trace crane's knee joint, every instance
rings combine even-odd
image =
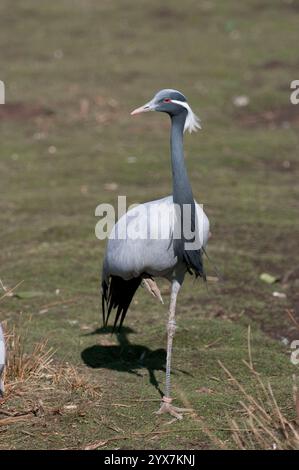
[[[173,336],[175,334],[176,328],[176,321],[174,320],[169,320],[167,326],[167,328],[168,334]]]

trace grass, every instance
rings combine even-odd
[[[249,0],[245,3],[189,0],[164,6],[157,0],[146,2],[80,0],[45,3],[15,1],[13,13],[7,0],[0,5],[1,77],[6,86],[6,105],[0,107],[1,141],[1,187],[0,212],[1,234],[1,280],[8,289],[23,281],[0,305],[0,319],[25,342],[23,356],[32,357],[41,342],[54,353],[50,368],[81,379],[87,388],[99,387],[100,395],[85,394],[84,389],[44,377],[19,384],[0,409],[13,414],[39,409],[28,418],[0,427],[0,448],[175,448],[215,448],[222,442],[226,448],[238,447],[232,425],[244,411],[239,402],[244,399],[242,391],[232,387],[218,361],[255,397],[260,387],[242,360],[248,361],[248,323],[252,332],[252,359],[265,384],[269,382],[287,420],[296,419],[292,394],[292,376],[299,368],[290,363],[290,353],[280,339],[298,337],[296,326],[289,321],[288,310],[298,320],[298,279],[293,278],[286,284],[267,285],[258,277],[265,271],[281,278],[289,271],[296,268],[298,195],[298,140],[299,108],[289,104],[289,83],[296,78],[298,63],[295,46],[298,33],[298,2]],[[153,415],[159,404],[157,384],[163,388],[166,309],[141,289],[133,303],[122,335],[114,337],[101,329],[98,290],[104,243],[94,238],[95,208],[100,202],[116,202],[118,194],[127,194],[129,204],[164,196],[171,192],[167,118],[156,113],[132,119],[128,113],[163,87],[175,87],[186,93],[193,108],[202,119],[203,132],[186,138],[186,159],[196,199],[204,204],[211,223],[212,236],[208,251],[226,281],[204,286],[188,278],[180,295],[178,309],[178,330],[174,343],[174,391],[177,402],[189,402],[201,420],[191,417],[168,426],[166,418]],[[250,97],[248,106],[236,109],[232,100],[241,94]],[[273,291],[285,292],[285,300],[272,296]],[[207,263],[208,274],[214,275],[212,267]],[[161,284],[166,298],[168,285]]]
[[[240,403],[242,410],[238,419],[232,418],[228,420],[231,426],[233,438],[237,447],[243,450],[298,450],[299,446],[299,429],[298,400],[299,396],[295,376],[293,390],[294,406],[297,412],[297,416],[292,419],[287,418],[284,411],[278,404],[270,382],[266,385],[251,365],[250,369],[256,380],[256,389],[254,395],[247,392],[244,388],[225,366],[220,362],[221,367],[223,368],[230,380],[239,390],[243,394],[243,399]]]

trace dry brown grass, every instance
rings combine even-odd
[[[278,403],[270,383],[265,384],[258,373],[251,368],[250,371],[256,384],[255,389],[256,391],[254,395],[246,390],[231,372],[219,361],[220,365],[225,372],[231,384],[241,392],[242,398],[239,402],[241,406],[241,411],[238,416],[232,417],[228,416],[227,419],[232,432],[232,436],[235,443],[238,448],[244,450],[248,449],[289,450],[299,450],[299,438],[298,393],[295,376],[294,379],[293,396],[294,400],[294,410],[292,418],[288,417]]]
[[[243,361],[253,378],[255,394],[248,392],[245,388],[227,368],[219,360],[219,363],[228,378],[230,384],[237,388],[241,394],[243,400],[240,400],[241,410],[240,416],[227,418],[230,427],[232,431],[232,436],[235,443],[238,448],[244,450],[253,449],[276,450],[299,450],[299,399],[297,383],[297,378],[293,374],[293,397],[294,409],[292,418],[288,417],[284,412],[281,405],[279,405],[269,381],[265,384],[261,378],[260,374],[255,370],[252,358],[251,339],[251,331],[249,325],[247,342],[248,346],[248,355],[249,361]]]
[[[51,374],[47,374],[47,376],[51,381],[52,385],[58,387],[62,387],[66,389],[70,392],[79,392],[84,395],[91,399],[98,399],[101,395],[101,387],[92,383],[87,380],[86,376],[83,375],[81,370],[68,363],[61,365],[57,365],[56,367],[51,369]]]
[[[38,342],[32,343],[29,333],[33,329],[32,318],[25,321],[20,317],[19,324],[9,327],[6,323],[3,325],[6,348],[6,366],[3,377],[5,385],[5,396],[0,401],[0,440],[3,444],[3,448],[7,448],[7,437],[8,429],[12,436],[16,426],[25,426],[40,417],[39,422],[47,421],[58,416],[62,418],[69,413],[80,414],[90,401],[96,403],[101,397],[101,391],[98,384],[92,383],[86,371],[69,364],[55,361],[53,348],[49,347],[47,339],[42,339]],[[0,279],[0,286],[5,293],[0,297],[0,302],[14,295],[14,291],[20,283],[11,289],[5,287]]]
[[[242,361],[248,369],[249,373],[252,377],[252,384],[251,389],[254,389],[254,393],[248,391],[229,369],[219,360],[218,362],[228,379],[228,386],[236,389],[241,397],[238,402],[238,410],[236,409],[230,414],[226,414],[226,422],[223,428],[212,428],[206,424],[204,419],[194,412],[191,417],[200,425],[202,432],[207,435],[211,442],[216,448],[223,449],[227,449],[227,441],[222,440],[219,436],[220,431],[230,432],[236,448],[242,450],[299,450],[299,397],[297,381],[297,377],[293,374],[293,382],[292,395],[290,392],[290,403],[293,398],[293,409],[287,417],[285,412],[286,404],[279,404],[276,398],[269,380],[265,383],[262,379],[260,374],[255,370],[252,354],[251,339],[251,330],[248,326],[247,348],[248,346],[248,361]],[[190,407],[191,405],[184,395],[180,395],[184,405]]]
[[[70,412],[77,412],[90,401],[95,402],[101,398],[101,388],[96,384],[92,383],[86,375],[79,369],[67,363],[55,363],[53,349],[48,346],[46,339],[34,344],[28,352],[26,336],[27,329],[22,327],[22,334],[15,325],[9,332],[6,328],[5,336],[7,355],[7,362],[4,376],[5,386],[5,394],[4,399],[0,401],[0,429],[35,417],[57,415],[61,416]]]
[[[244,360],[243,362],[247,367],[252,377],[254,385],[254,394],[246,390],[244,386],[237,379],[232,372],[227,369],[220,360],[219,364],[224,371],[231,385],[235,387],[241,394],[242,398],[239,402],[241,409],[238,415],[233,417],[227,415],[227,420],[232,433],[232,438],[238,448],[244,450],[252,449],[275,450],[299,450],[299,399],[297,382],[297,378],[293,374],[293,402],[294,406],[293,410],[292,417],[287,416],[275,396],[270,382],[264,383],[259,373],[255,370],[252,358],[251,339],[251,331],[249,325],[247,342],[248,348],[248,362]]]
[[[52,364],[54,351],[48,347],[46,340],[36,343],[30,353],[26,352],[26,342],[15,326],[5,335],[7,355],[7,363],[4,377],[6,385],[7,393],[8,393],[18,385],[23,384],[29,381],[33,382],[39,380],[43,374],[51,372],[53,368]]]
[[[6,399],[17,387],[27,385],[32,386],[37,384],[47,383],[47,389],[56,388],[66,390],[73,392],[79,391],[93,398],[100,396],[100,388],[90,383],[82,373],[75,367],[69,363],[59,364],[54,362],[53,358],[55,351],[49,347],[47,339],[43,339],[32,346],[29,353],[27,346],[28,331],[31,324],[32,318],[29,318],[26,325],[18,326],[14,326],[10,329],[4,326],[4,334],[7,360],[3,378],[5,384],[6,394]],[[0,287],[4,292],[0,297],[0,302],[6,298],[14,296],[14,291],[21,285],[23,280],[11,288],[6,287],[0,279]]]
[[[99,396],[100,392],[100,388],[88,382],[81,370],[68,363],[56,363],[53,358],[55,351],[49,347],[47,340],[42,340],[34,345],[30,353],[26,349],[26,329],[23,329],[22,335],[15,326],[8,332],[4,333],[6,342],[7,358],[7,362],[4,377],[6,389],[6,395],[10,394],[19,386],[34,385],[39,384],[40,388],[44,384],[48,389],[53,388],[67,390],[70,392],[80,391],[93,397]]]

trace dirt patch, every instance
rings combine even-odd
[[[277,10],[278,12],[280,11],[293,12],[298,13],[299,11],[299,3],[294,0],[285,0],[283,1],[278,1],[277,3],[271,2],[271,8]],[[270,4],[267,2],[257,2],[253,7],[254,11],[259,11],[261,12],[269,9]]]
[[[293,70],[297,71],[298,69],[298,63],[297,61],[291,62],[284,61],[279,59],[273,59],[257,64],[255,68],[258,70],[270,71],[275,70]]]
[[[259,166],[263,169],[267,171],[279,172],[279,173],[283,172],[284,173],[292,173],[299,170],[299,162],[294,160],[286,160],[288,159],[282,160],[272,160],[268,159],[270,160],[262,160],[259,162]]]
[[[157,17],[155,18],[170,19],[174,19],[178,20],[181,19],[182,14],[173,9],[166,7],[159,7],[161,8],[157,8],[152,11],[152,16]]]
[[[279,60],[272,60],[263,63],[257,67],[263,69],[268,70],[272,70],[276,69],[285,68],[289,67],[289,64]]]
[[[262,112],[239,112],[235,114],[235,118],[241,126],[250,128],[263,127],[285,127],[292,126],[299,127],[299,106],[291,105],[290,105],[274,109],[276,108],[260,111]]]
[[[50,116],[54,114],[54,111],[41,105],[35,104],[34,105],[22,103],[7,103],[7,104],[0,106],[0,121],[15,120],[23,120],[32,119],[38,117]]]

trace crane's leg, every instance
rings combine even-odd
[[[176,279],[172,283],[170,304],[169,309],[169,317],[167,327],[167,352],[166,371],[165,394],[162,399],[161,407],[156,414],[169,413],[177,419],[182,419],[182,412],[191,412],[191,409],[179,408],[172,406],[171,389],[171,363],[172,353],[173,337],[174,337],[176,328],[175,315],[177,296],[180,289],[181,285]]]

